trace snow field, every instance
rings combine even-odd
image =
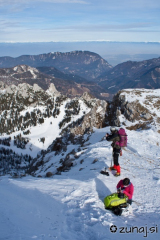
[[[123,150],[123,155],[119,159],[122,170],[121,176],[116,178],[110,173],[109,177],[100,174],[100,171],[111,164],[112,150],[110,143],[103,139],[106,133],[110,131],[108,127],[103,129],[95,129],[89,140],[81,151],[76,153],[80,156],[69,172],[63,172],[62,175],[55,175],[51,178],[35,178],[28,176],[24,178],[18,179],[9,178],[9,176],[1,177],[0,186],[1,197],[0,212],[1,239],[18,240],[28,240],[32,239],[43,240],[55,239],[62,240],[85,240],[128,239],[144,239],[145,234],[145,229],[147,229],[147,239],[159,240],[159,232],[150,232],[149,227],[156,227],[159,231],[160,223],[160,177],[159,160],[160,154],[158,145],[160,141],[156,132],[150,130],[142,131],[127,131],[128,137],[128,147]],[[142,205],[139,206],[135,203],[132,204],[133,214],[127,217],[121,216],[114,216],[111,212],[104,209],[103,199],[108,195],[116,191],[116,186],[119,180],[125,177],[129,177],[135,188],[133,199]],[[141,228],[141,232],[134,231],[129,233],[119,233],[122,226],[127,232],[134,227]],[[117,226],[118,229],[116,233],[112,233],[109,228],[113,225]],[[79,161],[84,160],[81,165]]]

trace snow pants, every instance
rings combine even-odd
[[[114,166],[113,166],[115,170],[116,168],[117,173],[121,173],[121,169],[119,163],[118,159],[119,161],[120,150],[122,149],[118,149],[114,148],[113,151],[113,158]]]

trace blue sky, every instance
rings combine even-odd
[[[57,42],[62,41],[111,41],[134,42],[160,42],[160,0],[0,0],[0,42],[48,42],[53,41]]]

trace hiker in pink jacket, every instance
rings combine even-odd
[[[128,203],[131,204],[132,204],[132,198],[134,190],[134,187],[132,183],[131,183],[129,178],[125,178],[121,180],[120,180],[117,185],[117,191],[118,193],[122,193],[126,195],[128,198]]]

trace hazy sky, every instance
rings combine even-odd
[[[62,41],[97,41],[101,40],[110,41],[149,42],[160,42],[160,0],[0,0],[0,42],[39,42]]]

